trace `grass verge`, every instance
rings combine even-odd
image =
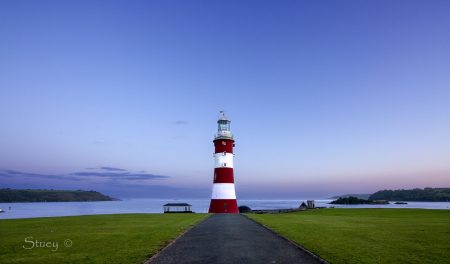
[[[249,214],[249,217],[263,224],[283,236],[303,246],[331,263],[450,263],[450,210],[397,209],[321,209],[319,210],[309,210],[304,212],[280,214],[267,214],[263,215]]]
[[[184,231],[207,216],[206,214],[125,214],[121,215],[96,215],[23,219],[0,220],[0,264],[13,263],[140,263],[166,245]],[[36,241],[45,243],[36,243]]]

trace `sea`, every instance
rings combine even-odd
[[[5,210],[0,215],[0,219],[32,218],[41,217],[71,216],[80,215],[113,214],[144,213],[163,213],[163,205],[167,203],[188,203],[192,205],[192,211],[199,213],[206,213],[208,210],[210,199],[125,199],[118,201],[84,202],[46,202],[24,203],[0,203],[0,209]],[[353,208],[410,208],[437,209],[450,210],[450,202],[409,202],[406,204],[394,204],[393,202],[385,205],[381,204],[371,205],[333,205],[328,203],[333,200],[325,199],[314,199],[316,207]],[[310,199],[306,199],[272,200],[238,200],[238,206],[244,205],[248,206],[252,209],[278,209],[297,208],[303,202]]]

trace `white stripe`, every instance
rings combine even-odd
[[[215,168],[227,167],[228,168],[233,168],[233,154],[231,153],[216,153],[214,154],[215,160]]]
[[[234,183],[215,183],[214,185],[213,183],[212,198],[213,199],[236,199],[236,197]]]

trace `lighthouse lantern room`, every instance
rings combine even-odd
[[[218,131],[213,141],[215,148],[214,159],[215,157],[215,164],[212,195],[209,209],[209,213],[239,213],[237,205],[237,201],[235,192],[233,168],[233,160],[234,156],[233,152],[234,142],[233,136],[230,129],[230,125],[231,121],[227,118],[224,112],[220,110],[218,121]]]

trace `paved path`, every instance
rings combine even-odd
[[[315,259],[287,241],[281,238],[259,225],[250,220],[244,216],[237,214],[215,214],[194,227],[148,262],[152,264],[162,264],[205,263],[211,264],[216,263],[243,263],[247,264],[258,263],[321,263]]]

